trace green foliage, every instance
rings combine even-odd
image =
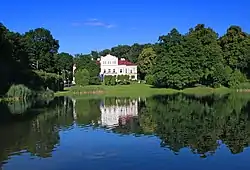
[[[90,74],[88,70],[86,69],[79,69],[75,74],[76,84],[82,86],[84,86],[89,85],[90,81]]]
[[[238,70],[235,70],[230,76],[229,81],[228,83],[229,87],[235,88],[242,83],[246,82],[247,80],[245,75]]]
[[[64,80],[68,80],[72,81],[73,77],[72,75],[73,63],[73,56],[67,53],[63,52],[56,55],[56,68],[55,68],[60,75],[62,75],[62,76]]]
[[[101,81],[99,77],[95,76],[94,77],[90,77],[90,79],[89,84],[92,85],[101,85]]]
[[[249,90],[250,88],[250,83],[248,82],[244,82],[246,83],[241,83],[236,86],[235,88],[240,89],[245,89]]]
[[[92,85],[96,85],[100,84],[100,80],[98,80],[99,78],[98,76],[100,72],[100,68],[99,65],[96,64],[96,61],[92,60],[92,56],[90,55],[85,55],[79,54],[78,56],[77,54],[74,60],[74,61],[76,65],[77,69],[76,71],[79,70],[84,69],[88,70],[90,77],[90,82],[88,82]]]
[[[231,43],[227,37],[222,37],[218,44],[218,34],[210,28],[206,28],[204,24],[199,24],[194,28],[192,28],[186,35],[181,35],[175,28],[167,36],[159,36],[160,43],[155,45],[156,56],[156,63],[153,67],[152,74],[155,78],[154,85],[160,87],[168,87],[177,89],[181,89],[194,86],[195,84],[199,84],[216,87],[224,86],[231,87],[235,86],[246,79],[241,73],[244,73],[245,66],[242,65],[248,65],[248,61],[247,57],[243,57],[247,60],[235,59],[240,62],[240,64],[234,63],[234,68],[224,55],[228,55],[226,43]],[[241,34],[239,29],[228,34],[228,37],[233,36],[237,39],[237,34]],[[247,42],[245,41],[241,51],[247,51]],[[239,66],[241,67],[240,72],[235,69]],[[241,38],[247,38],[244,33]],[[233,51],[230,55],[234,55]]]
[[[118,75],[117,78],[117,84],[122,85],[126,85],[130,84],[129,75]]]
[[[23,35],[18,33],[11,32],[4,26],[0,23],[0,74],[1,79],[0,90],[0,95],[4,96],[8,91],[11,85],[15,85],[22,84],[28,88],[33,91],[38,91],[43,90],[47,87],[55,91],[63,89],[63,85],[59,88],[52,85],[47,85],[51,83],[52,79],[56,81],[59,79],[51,77],[53,78],[48,78],[40,75],[38,70],[40,70],[57,73],[58,71],[56,64],[56,60],[55,55],[59,47],[58,41],[54,39],[49,30],[42,28],[35,29],[28,32]],[[31,69],[36,69],[36,72],[35,72]]]
[[[155,80],[154,81],[154,76],[152,75],[146,75],[145,78],[147,84],[152,85],[153,85]]]
[[[152,72],[152,68],[155,63],[156,54],[153,48],[151,47],[147,47],[146,49],[145,47],[139,56],[138,59],[138,68],[141,74],[140,75],[141,79],[144,79],[145,77],[145,75],[150,74]]]
[[[24,38],[26,41],[28,54],[29,54],[30,65],[31,67],[35,66],[34,68],[48,72],[53,72],[55,73],[57,71],[55,66],[56,64],[56,54],[59,48],[59,44],[58,40],[54,39],[50,31],[44,28],[36,28],[38,29],[31,30],[27,32],[24,34]]]
[[[105,85],[112,86],[116,85],[116,76],[107,75],[105,76],[104,77],[104,81]]]
[[[56,91],[60,91],[63,90],[64,86],[63,84],[63,80],[62,76],[52,73],[47,73],[43,71],[35,71],[39,77],[41,85],[42,85],[44,90],[49,89],[56,92]],[[37,79],[36,81],[38,81]]]
[[[12,85],[8,91],[7,93],[7,97],[11,98],[15,98],[30,99],[33,95],[34,97],[34,93],[30,89],[23,85]]]
[[[227,65],[229,66],[233,69],[239,69],[239,70],[244,72],[244,74],[247,70],[248,65],[250,58],[249,52],[250,44],[250,39],[249,35],[245,32],[243,32],[241,28],[238,26],[230,26],[227,30],[226,34],[221,37],[219,41],[220,46],[221,46],[223,51],[223,55]]]

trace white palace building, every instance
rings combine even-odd
[[[96,62],[96,63],[100,65],[100,77],[102,78],[106,75],[111,75],[115,76],[120,75],[129,75],[129,78],[132,80],[137,80],[137,65],[123,58],[119,59],[117,57],[109,54],[105,56],[101,56],[101,58],[98,58]],[[75,84],[75,79],[74,74],[76,69],[76,65],[74,65],[73,68],[73,79],[72,84]]]
[[[105,56],[101,56],[101,58],[97,61],[100,65],[101,70],[100,72],[100,76],[104,77],[106,75],[129,75],[130,79],[133,80],[137,80],[137,65],[123,58],[119,59],[117,57],[109,54]]]

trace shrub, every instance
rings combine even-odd
[[[32,97],[33,95],[34,97],[34,93],[30,89],[23,85],[12,85],[9,89],[7,93],[7,97],[12,98],[18,98],[27,99]]]
[[[154,83],[154,76],[152,75],[146,75],[145,78],[146,84],[153,85]]]
[[[238,85],[247,81],[247,80],[246,76],[239,71],[240,70],[236,70],[230,75],[229,80],[228,84],[229,86],[229,87],[233,88],[237,88]]]
[[[110,83],[110,85],[113,85],[111,86],[116,85],[116,76],[111,76]]]
[[[95,76],[96,77],[90,77],[90,79],[89,84],[92,85],[100,85],[101,83],[101,81],[99,77]]]
[[[54,73],[48,73],[41,71],[35,71],[39,77],[36,81],[40,83],[39,84],[43,87],[43,91],[45,89],[49,89],[55,91],[62,91],[64,87],[63,79],[62,76],[58,75]]]
[[[130,84],[129,75],[118,75],[117,77],[117,81],[119,85],[126,85]]]
[[[54,96],[54,92],[52,90],[48,89],[49,90],[42,91],[38,91],[36,95],[37,97],[42,99],[47,98],[45,99],[49,98],[53,98]]]
[[[77,72],[75,74],[76,84],[82,86],[84,86],[89,85],[90,81],[90,75],[87,69],[79,69],[81,70],[77,70]]]
[[[105,85],[109,85],[110,86],[111,85],[113,85],[111,86],[116,85],[116,76],[107,75],[105,76],[104,77],[104,81]]]
[[[241,83],[235,87],[238,89],[250,89],[250,83],[248,82],[244,82],[246,83]]]

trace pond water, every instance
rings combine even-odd
[[[249,120],[250,104],[250,97],[237,95],[198,97],[178,94],[169,96],[154,96],[146,98],[116,98],[109,97],[101,99],[72,99],[65,97],[56,98],[50,101],[13,103],[8,105],[1,103],[0,108],[1,115],[0,130],[0,169],[7,170],[90,170],[141,169],[145,170],[174,169],[207,170],[224,168],[228,170],[241,169],[249,169],[250,165],[248,161],[250,157],[250,124]]]

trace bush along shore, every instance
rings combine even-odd
[[[11,85],[5,95],[2,96],[1,100],[4,101],[22,100],[26,100],[38,98],[50,98],[54,96],[54,92],[58,91],[62,91],[64,87],[63,86],[63,81],[62,77],[52,73],[48,73],[40,71],[29,71],[25,73],[31,77],[33,78],[31,79],[30,79],[29,83],[23,84],[15,84]]]

